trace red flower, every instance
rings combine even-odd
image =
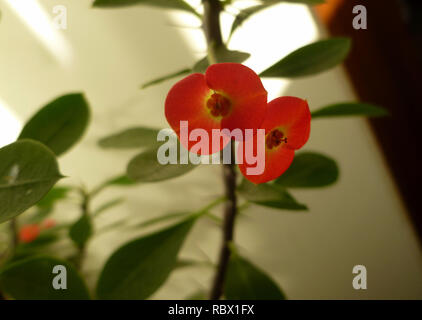
[[[311,116],[308,104],[305,100],[293,97],[282,97],[271,101],[268,105],[267,114],[260,128],[265,130],[265,168],[263,174],[255,175],[248,174],[247,169],[253,166],[245,162],[245,144],[250,142],[242,142],[239,144],[238,157],[243,159],[243,163],[239,165],[240,170],[245,177],[250,181],[254,183],[264,183],[276,179],[287,170],[293,160],[295,150],[300,149],[308,140],[310,133],[310,126]],[[255,153],[259,137],[255,134],[253,144]],[[260,154],[258,151],[257,155],[259,158]],[[264,141],[259,142],[264,143]]]
[[[28,243],[33,241],[39,236],[40,232],[40,227],[36,224],[29,224],[22,227],[19,232],[19,237],[20,241],[24,243]]]
[[[204,129],[211,138],[213,129],[241,129],[244,138],[243,129],[255,129],[259,128],[265,116],[267,107],[267,93],[256,73],[247,67],[237,63],[221,63],[211,65],[206,71],[205,75],[199,73],[191,74],[174,85],[169,92],[165,104],[165,115],[170,125],[180,138],[180,121],[188,121],[189,132],[195,129]],[[209,154],[220,151],[231,139],[221,139],[219,141],[209,138]],[[198,142],[181,140],[182,144],[189,150]]]

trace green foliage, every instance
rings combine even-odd
[[[245,179],[243,179],[241,184],[238,186],[238,190],[239,194],[247,200],[258,205],[279,209],[292,210],[307,210],[306,206],[297,202],[285,189],[274,184],[265,183],[256,185],[250,182]]]
[[[95,0],[93,4],[94,7],[99,7],[103,8],[112,7],[122,7],[134,5],[146,5],[159,7],[173,9],[177,9],[186,11],[194,14],[199,17],[199,15],[189,4],[182,0]]]
[[[39,142],[28,140],[21,140],[0,149],[0,223],[10,219],[18,215],[42,199],[62,176],[59,171],[57,160],[52,152],[46,147]]]
[[[53,188],[36,204],[39,208],[52,208],[55,204],[56,202],[65,198],[70,190],[71,190],[69,187],[57,186]]]
[[[113,199],[103,204],[97,209],[93,212],[92,216],[94,217],[98,217],[101,214],[112,208],[121,204],[124,202],[124,198],[115,198],[117,199]]]
[[[67,262],[51,257],[33,257],[10,264],[0,271],[0,283],[1,289],[11,297],[20,300],[85,300],[90,299],[88,290],[84,282],[72,265]],[[52,273],[53,269],[57,265],[62,265],[66,267],[67,273],[67,290],[57,290],[53,288],[52,281],[56,275]]]
[[[319,153],[309,152],[304,152],[296,155],[291,165],[286,172],[277,179],[276,179],[274,183],[285,188],[311,188],[328,186],[336,182],[339,175],[339,169],[336,162],[332,159]]]
[[[197,166],[191,163],[185,164],[178,163],[176,164],[160,164],[157,159],[157,148],[152,148],[142,152],[133,158],[129,163],[127,167],[127,174],[129,178],[137,182],[141,182],[145,183],[150,182],[156,182],[171,179],[186,174],[192,170]]]
[[[40,141],[52,150],[56,155],[60,155],[70,149],[81,137],[85,131],[89,122],[90,113],[88,104],[81,93],[64,95],[58,98],[48,104],[36,113],[25,125],[18,139],[30,139]]]
[[[97,296],[101,299],[145,299],[152,295],[166,280],[176,265],[178,254],[184,241],[195,221],[197,216],[192,216],[182,222],[158,232],[140,238],[124,245],[120,248],[108,259],[100,276],[97,288]]]
[[[104,138],[99,141],[99,145],[103,148],[128,149],[131,148],[135,148],[152,147],[157,145],[157,136],[160,129],[156,129],[145,127],[137,127],[133,128],[129,128],[117,133]]]
[[[317,74],[330,69],[341,63],[346,58],[351,47],[351,41],[347,38],[333,38],[331,39],[319,41],[301,48],[295,51],[261,73],[260,76],[265,77],[290,77],[290,78],[306,76]]]
[[[86,214],[82,214],[82,216],[73,224],[69,230],[69,235],[72,240],[78,248],[83,248],[93,233],[93,228],[92,223],[90,217]]]
[[[378,117],[386,116],[388,113],[385,109],[377,106],[365,103],[351,103],[348,102],[344,103],[340,103],[327,106],[320,109],[316,111],[312,112],[312,119],[324,117],[352,116]]]
[[[231,300],[286,300],[285,296],[276,283],[263,271],[245,259],[241,257],[236,253],[232,253],[227,272],[224,293],[226,299]]]

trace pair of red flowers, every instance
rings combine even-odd
[[[180,129],[181,121],[188,121],[190,131],[196,129],[204,129],[211,137],[213,129],[243,130],[251,129],[255,132],[259,129],[265,129],[265,160],[265,168],[262,174],[256,175],[247,174],[247,169],[251,164],[244,162],[239,164],[240,171],[249,180],[254,183],[264,183],[275,179],[285,172],[292,162],[295,151],[303,146],[309,139],[311,115],[306,101],[295,97],[281,97],[267,103],[267,93],[259,77],[254,71],[243,65],[235,63],[220,63],[211,65],[204,74],[196,73],[188,76],[175,84],[169,92],[165,104],[165,115],[170,125],[180,138]],[[243,145],[247,141],[240,141],[238,157],[243,155],[239,153],[244,151]],[[254,135],[254,146],[258,143],[258,135]],[[186,147],[189,151],[192,146],[190,142]],[[221,144],[218,152],[225,146]]]

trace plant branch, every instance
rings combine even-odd
[[[207,42],[208,48],[208,56],[210,64],[217,63],[216,49],[224,46],[221,32],[220,19],[220,14],[222,10],[222,5],[219,0],[203,0],[204,11],[203,20],[203,28]]]
[[[10,225],[11,243],[11,255],[13,255],[15,251],[15,250],[19,243],[18,228],[17,218],[12,218],[10,221]]]
[[[223,234],[222,245],[220,250],[216,273],[214,279],[209,299],[216,300],[220,299],[223,293],[225,279],[230,258],[231,253],[230,246],[234,239],[234,234],[235,220],[237,213],[236,179],[236,170],[234,160],[234,142],[232,141],[230,146],[231,150],[231,164],[223,164],[223,176],[225,188],[225,195],[227,199],[225,207],[223,223]]]

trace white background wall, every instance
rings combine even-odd
[[[62,182],[94,186],[109,176],[121,173],[133,152],[105,152],[95,145],[99,138],[132,125],[166,127],[163,105],[166,94],[173,81],[143,91],[137,89],[141,83],[191,65],[204,54],[204,42],[200,30],[180,27],[180,25],[199,26],[200,22],[186,14],[141,7],[113,10],[91,9],[89,1],[43,0],[41,5],[51,17],[53,5],[65,5],[68,10],[68,29],[60,32],[69,58],[63,65],[30,30],[6,4],[4,0],[0,0],[1,19],[0,24],[0,122],[1,142],[5,143],[18,133],[19,123],[27,119],[42,105],[60,94],[84,90],[93,110],[92,124],[81,144],[60,160],[62,172],[71,178]],[[318,190],[294,191],[294,195],[309,206],[310,212],[284,212],[251,205],[247,216],[238,221],[237,242],[246,256],[271,274],[291,299],[335,299],[422,298],[422,259],[416,237],[378,147],[365,120],[359,119],[314,120],[310,140],[304,149],[323,152],[338,160],[341,170],[341,178],[335,186]],[[204,205],[221,193],[220,168],[216,166],[204,166],[183,177],[160,184],[143,185],[133,189],[113,189],[106,192],[94,205],[123,194],[127,200],[125,204],[110,211],[96,225],[99,229],[112,222],[126,217],[128,225],[170,212],[194,210]],[[246,64],[259,72],[292,50],[319,37],[320,33],[307,9],[299,5],[280,5],[253,18],[234,37],[230,47],[255,54]],[[355,96],[342,69],[338,68],[321,75],[292,82],[284,81],[265,81],[271,98],[283,94],[294,95],[308,99],[311,110],[335,102],[354,100]],[[211,270],[204,268],[176,271],[154,298],[182,298],[199,288],[209,286]],[[122,229],[118,232],[99,235],[90,245],[85,271],[92,283],[105,258],[123,242],[142,232]],[[220,238],[218,228],[211,222],[205,221],[198,224],[186,244],[182,256],[215,260]],[[352,267],[358,264],[366,265],[368,272],[368,291],[355,291],[352,287]],[[71,220],[78,214],[76,205],[70,202],[60,207],[59,219]],[[228,22],[231,18],[225,15],[223,22]]]

